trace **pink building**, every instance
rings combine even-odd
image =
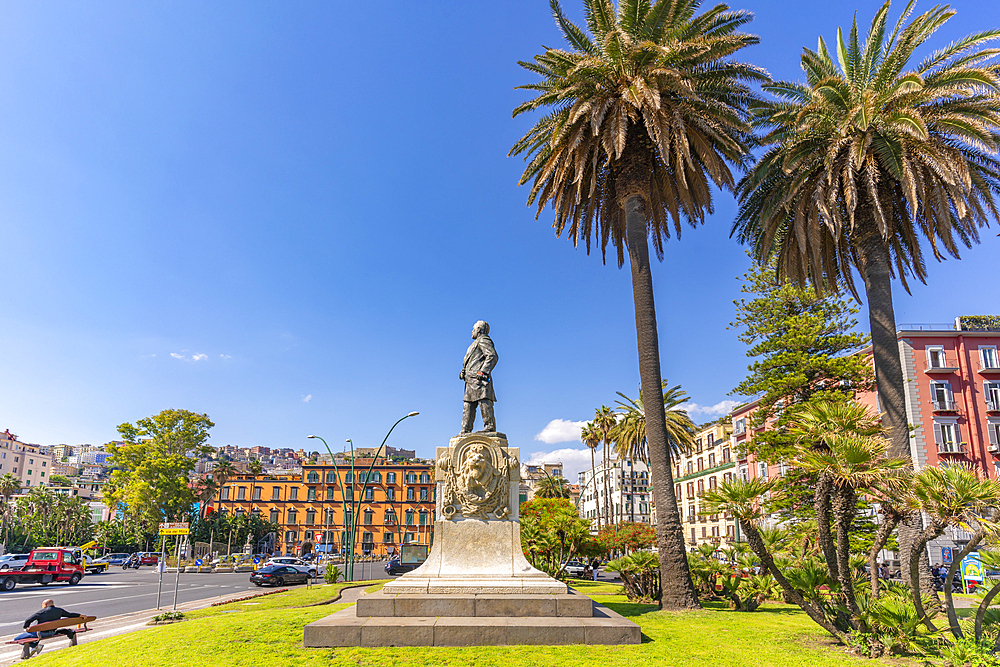
[[[906,411],[911,428],[910,451],[916,469],[959,461],[975,465],[989,478],[1000,479],[1000,317],[982,318],[958,317],[954,324],[901,324],[897,333],[906,389]],[[745,445],[754,435],[748,425],[757,403],[753,401],[733,410],[733,448],[738,459],[737,475],[747,479],[780,475],[784,466],[767,464],[745,454]],[[940,562],[940,547],[968,539],[964,531],[956,531],[950,539],[931,544],[931,562]],[[858,396],[859,400],[878,410],[877,394],[872,392]],[[870,348],[859,353],[871,356]]]

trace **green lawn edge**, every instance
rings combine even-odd
[[[37,656],[31,666],[110,667],[141,665],[145,667],[203,667],[217,664],[229,667],[307,666],[398,667],[444,665],[451,667],[509,667],[516,665],[572,667],[587,665],[606,667],[636,667],[640,665],[763,667],[821,667],[847,665],[915,665],[920,663],[902,659],[868,660],[849,655],[796,607],[770,602],[754,613],[732,612],[722,603],[707,603],[703,610],[687,612],[660,612],[652,605],[630,604],[624,596],[608,594],[601,587],[618,588],[601,583],[593,586],[595,599],[639,624],[643,631],[643,644],[620,646],[523,646],[448,648],[443,647],[303,649],[302,643],[303,626],[350,605],[346,603],[315,605],[354,584],[340,583],[304,588],[187,613],[185,622],[151,628]],[[368,589],[378,590],[383,582],[366,583]]]

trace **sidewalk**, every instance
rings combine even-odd
[[[159,610],[152,609],[114,616],[99,618],[89,625],[90,631],[78,635],[78,644],[83,644],[113,636],[152,627],[146,624],[155,616],[171,610],[170,604]],[[22,649],[21,645],[8,645],[4,643],[14,638],[17,633],[0,637],[0,667],[5,667],[22,662],[20,657]],[[178,605],[177,611],[190,611],[211,606],[214,603],[241,597],[241,595],[231,593],[226,595],[203,599]],[[46,654],[69,647],[69,641],[62,636],[45,642],[42,654]],[[354,602],[364,594],[365,585],[343,590],[341,598],[338,602]]]

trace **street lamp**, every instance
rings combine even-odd
[[[360,496],[352,499],[350,526],[344,525],[349,534],[349,543],[345,557],[345,580],[353,581],[354,550],[356,534],[357,518],[361,500],[368,484],[368,480],[379,456],[389,437],[396,426],[407,418],[417,416],[420,412],[413,411],[397,420],[388,431],[381,444],[376,451],[365,477],[365,481],[362,485]],[[346,439],[351,446],[351,485],[353,494],[355,481],[354,452],[354,447],[352,439]]]
[[[326,441],[322,437],[314,435],[308,435],[307,438],[312,439],[320,439],[323,443],[329,454],[331,459],[331,463],[334,467],[335,476],[341,491],[342,499],[342,507],[346,520],[346,497],[343,484],[339,474],[339,469],[336,463],[335,458]],[[346,524],[345,526],[345,533],[346,531]],[[324,484],[326,483],[324,479]]]

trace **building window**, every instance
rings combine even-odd
[[[423,484],[429,484],[430,482],[430,477],[428,473],[425,472],[420,474],[420,483]]]
[[[749,481],[750,478],[749,473],[749,469],[748,465],[741,465],[739,471],[740,479],[744,481]]]
[[[688,482],[687,485],[687,497],[690,498],[694,497],[694,483],[692,482]]]
[[[305,521],[306,525],[315,525],[315,510],[308,510],[306,513],[306,519]]]
[[[354,481],[354,476],[353,472],[347,472],[345,476],[345,483],[348,484],[352,484]]]
[[[759,462],[758,465],[758,477],[764,480],[768,480],[768,466],[766,462]]]
[[[406,490],[406,500],[411,501],[415,500],[415,495],[414,488],[410,487],[409,486]]]
[[[385,490],[386,494],[386,501],[395,501],[395,488],[390,487]]]
[[[740,418],[735,421],[734,427],[734,431],[736,435],[740,435],[745,433],[746,429],[746,422],[745,418]]]
[[[984,391],[986,399],[987,409],[991,411],[1000,411],[1000,382],[984,382]]]
[[[428,499],[428,489],[426,488],[421,488],[420,491],[420,501],[425,503]]]
[[[956,423],[934,423],[935,439],[939,453],[958,453],[962,451],[960,443],[960,426]]]
[[[697,542],[696,535],[696,528],[691,528],[690,531],[690,540],[692,544],[693,544]]]
[[[714,434],[710,433],[707,436],[707,442],[706,444],[707,448],[711,448],[715,446],[714,438]]]
[[[254,487],[253,498],[255,500],[261,500],[262,492],[262,488],[258,486]]]
[[[374,537],[372,532],[363,532],[362,537],[362,545],[366,544],[371,545],[374,541],[373,537]]]
[[[287,524],[291,525],[295,525],[297,522],[297,514],[296,510],[292,509],[287,512]]]
[[[296,531],[285,531],[285,543],[294,543],[296,540],[296,535],[297,535]]]
[[[703,539],[707,538],[707,528],[708,527],[704,526],[701,529],[701,536]]]
[[[717,488],[717,477],[712,475],[709,479],[709,490],[713,490]]]
[[[703,479],[699,479],[698,481],[697,479],[697,491],[699,496],[701,496],[704,492],[705,488],[704,487],[704,481]]]
[[[704,468],[704,461],[703,457],[699,457],[697,460],[697,469],[700,473]]]
[[[271,523],[278,524],[280,521],[280,513],[278,509],[270,509],[270,519]]]
[[[951,410],[953,407],[953,396],[950,383],[946,382],[935,381],[930,383],[931,394],[931,398],[934,408],[940,410]]]
[[[336,483],[336,478],[335,471],[328,471],[325,476],[326,483],[331,484]]]
[[[415,484],[417,480],[417,476],[416,473],[407,473],[405,476],[405,482],[408,484]]]
[[[311,502],[316,500],[316,487],[309,487],[307,490],[307,501]]]
[[[372,501],[373,499],[373,495],[374,489],[371,487],[366,487],[365,490],[364,499],[367,501]]]
[[[387,544],[391,544],[394,542],[394,538],[393,533],[389,532],[385,532],[384,535],[383,542]]]
[[[718,526],[713,526],[712,529],[712,537],[717,539],[720,535],[720,530]]]
[[[334,513],[332,509],[328,509],[324,511],[324,525],[332,525],[334,522]]]
[[[331,501],[335,499],[335,486],[328,486],[326,489],[326,500]]]
[[[354,499],[354,488],[352,487],[347,487],[345,490],[345,499],[349,501],[353,501]]]
[[[693,461],[688,461],[687,464],[687,474],[693,474],[694,470],[694,465]]]
[[[1000,359],[998,359],[997,348],[994,346],[985,346],[980,347],[981,363],[981,367],[984,369],[995,369],[1000,368]]]
[[[289,500],[294,501],[298,500],[297,495],[298,497],[298,487],[294,486],[290,488],[290,495]]]
[[[696,521],[696,508],[695,504],[689,504],[688,509],[688,522],[692,523]]]
[[[396,473],[394,472],[388,472],[386,475],[386,483],[391,484],[395,484],[396,482]]]
[[[731,463],[731,449],[727,447],[723,449],[722,456],[723,463]]]
[[[1000,451],[1000,422],[994,422],[990,421],[987,426],[989,445],[989,451],[996,453]]]
[[[410,509],[406,511],[406,526],[410,526],[414,525],[414,510]]]
[[[735,536],[735,526],[733,525],[727,525],[726,528],[726,537],[732,540]]]
[[[424,511],[420,511],[419,514],[419,525],[423,526],[427,525],[427,519],[428,513]]]
[[[368,509],[369,510],[365,510],[364,517],[364,525],[373,525],[374,519],[374,514],[372,510]]]
[[[384,512],[384,525],[395,525],[395,513],[391,510]]]
[[[675,496],[678,501],[682,498],[682,491],[681,484],[677,482],[675,492]]]
[[[697,440],[696,438],[696,453],[702,453],[703,449],[702,439],[698,438]]]
[[[927,352],[928,368],[943,368],[947,367],[945,355],[943,347],[926,347]]]
[[[411,532],[407,532],[405,533],[404,534],[404,543],[412,543],[415,539],[415,533]]]
[[[245,500],[246,488],[247,487],[240,486],[237,490],[237,500]]]
[[[708,456],[708,467],[711,468],[715,467],[716,464],[715,455],[714,453],[710,453]]]
[[[319,474],[314,471],[310,471],[307,475],[307,483],[318,483],[319,479]]]
[[[280,500],[280,487],[276,486],[275,486],[273,487],[272,488],[272,494],[271,499],[272,501],[276,501]]]

